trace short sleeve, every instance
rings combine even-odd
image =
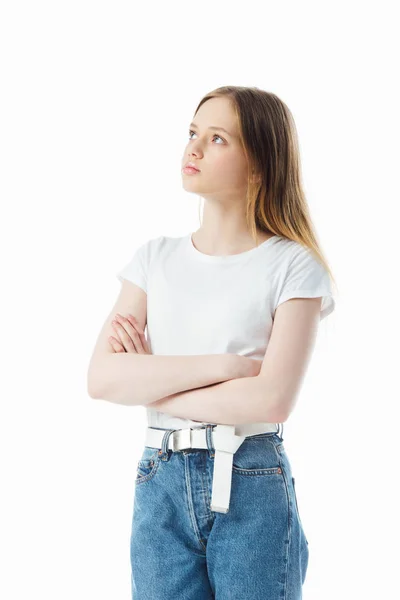
[[[301,247],[296,250],[295,256],[291,260],[277,294],[277,300],[275,304],[275,310],[282,303],[292,298],[307,298],[322,297],[320,319],[321,320],[333,312],[335,305],[335,299],[333,295],[330,277],[328,272],[322,264],[316,259],[308,248]]]
[[[139,246],[129,261],[121,270],[117,272],[117,277],[121,282],[125,279],[135,284],[141,288],[147,293],[147,282],[148,260],[148,242]]]

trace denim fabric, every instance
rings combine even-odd
[[[232,483],[229,510],[226,514],[210,511],[210,506],[214,459],[214,448],[212,444],[212,425],[206,425],[207,449],[186,449],[175,452],[167,448],[167,441],[173,430],[166,429],[161,450],[146,446],[137,467],[130,547],[132,600],[301,600],[308,563],[308,544],[300,518],[291,466],[281,438],[276,432],[248,436],[233,456]]]

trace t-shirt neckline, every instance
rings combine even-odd
[[[257,252],[271,243],[276,240],[280,236],[274,235],[272,236],[257,246],[247,251],[239,253],[228,255],[211,255],[205,254],[199,251],[194,245],[192,239],[192,231],[186,237],[190,253],[195,256],[199,259],[205,262],[220,263],[228,263],[232,262],[239,261],[248,257]]]

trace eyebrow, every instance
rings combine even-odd
[[[218,130],[223,131],[229,135],[229,136],[234,137],[236,137],[232,135],[232,134],[222,127],[211,126],[207,129]],[[195,123],[191,123],[190,126],[191,127],[198,128],[198,127]]]

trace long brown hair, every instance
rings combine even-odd
[[[325,267],[333,284],[337,288],[335,280],[327,260],[321,250],[312,221],[302,184],[300,156],[297,131],[293,116],[286,104],[274,94],[255,87],[225,86],[216,89],[205,95],[197,106],[194,116],[202,105],[209,99],[223,96],[229,98],[237,116],[239,128],[239,137],[249,166],[246,205],[246,222],[257,245],[257,229],[293,240],[310,249],[317,260]]]

